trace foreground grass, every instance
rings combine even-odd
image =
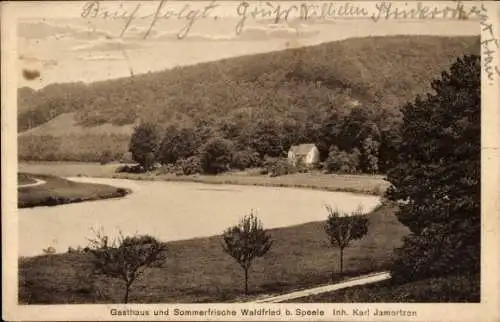
[[[338,250],[331,248],[324,230],[324,222],[316,222],[290,227],[269,230],[275,244],[263,258],[257,259],[251,269],[249,283],[251,292],[250,297],[278,294],[328,283],[342,278],[385,269],[391,260],[393,249],[400,245],[402,237],[408,233],[406,227],[402,226],[394,215],[396,208],[393,204],[384,204],[369,214],[370,226],[368,235],[345,251],[345,276],[338,275]],[[132,286],[130,301],[136,303],[169,302],[227,302],[249,300],[242,295],[243,272],[236,262],[222,251],[219,236],[212,237],[172,242],[167,243],[168,256],[162,268],[151,268]],[[91,255],[84,253],[70,253],[57,255],[46,255],[29,258],[20,258],[19,263],[19,303],[57,304],[68,303],[104,303],[121,302],[123,295],[123,283],[107,279],[96,279],[91,277]]]
[[[407,302],[425,302],[429,303],[442,302],[480,302],[480,278],[479,274],[473,274],[469,275],[454,275],[442,277],[431,278],[400,284],[396,284],[390,280],[374,284],[349,288],[330,293],[326,293],[294,300],[289,303],[330,303],[335,302],[339,303],[374,302],[384,303]]]
[[[23,208],[41,206],[51,206],[70,203],[121,197],[125,196],[129,191],[124,189],[101,184],[82,183],[74,182],[50,175],[36,174],[22,174],[22,176],[32,179],[37,178],[46,181],[46,184],[29,187],[22,187],[18,188],[18,207]]]
[[[331,191],[337,191],[368,194],[375,195],[382,195],[390,184],[385,181],[383,176],[377,175],[346,175],[324,174],[319,172],[305,173],[299,173],[276,177],[271,177],[267,175],[261,175],[250,172],[234,172],[215,175],[203,175],[179,176],[172,174],[162,174],[153,172],[149,173],[136,174],[126,173],[116,173],[115,171],[119,164],[115,164],[101,165],[97,163],[45,162],[41,163],[31,162],[33,163],[20,163],[19,167],[23,172],[51,174],[61,176],[83,176],[117,178],[123,179],[142,180],[181,181],[215,184],[248,185],[261,186],[305,188]]]

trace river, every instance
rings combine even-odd
[[[150,234],[164,241],[171,241],[216,235],[222,233],[225,228],[238,223],[241,217],[253,210],[262,221],[265,228],[272,228],[296,225],[308,222],[325,220],[328,214],[324,204],[349,212],[362,205],[364,212],[369,212],[380,203],[380,197],[340,192],[331,192],[307,189],[228,185],[219,185],[183,182],[139,181],[132,180],[79,177],[67,179],[82,182],[102,183],[130,189],[134,192],[123,198],[93,201],[56,206],[19,209],[19,256],[31,256],[41,254],[43,249],[52,246],[59,252],[65,252],[69,247],[88,246],[88,238],[94,236],[92,230],[101,228],[112,236],[116,236],[119,230],[126,234]]]

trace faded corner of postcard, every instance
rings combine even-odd
[[[4,319],[20,321],[47,320],[151,320],[468,321],[499,321],[499,168],[499,5],[488,1],[409,2],[373,1],[346,2],[284,1],[163,1],[12,2],[2,4],[2,229]]]

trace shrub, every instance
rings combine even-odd
[[[185,127],[186,128],[180,128],[177,126],[170,125],[165,130],[158,154],[160,161],[165,164],[174,163],[181,159],[186,159],[196,154],[196,152],[198,145],[198,141],[194,129]]]
[[[294,167],[287,159],[279,158],[274,158],[266,157],[264,161],[264,169],[265,167],[267,173],[272,177],[280,176],[289,174],[297,172],[297,168]]]
[[[64,197],[52,196],[50,196],[46,198],[45,199],[42,203],[42,205],[50,206],[54,206],[59,205],[65,203],[64,201]]]
[[[115,171],[115,172],[120,173],[141,173],[145,172],[144,168],[140,165],[128,166],[130,165],[122,165],[124,166],[119,166]]]
[[[99,163],[102,165],[108,164],[109,162],[113,161],[113,157],[111,151],[107,150],[106,150],[102,152],[99,158]]]
[[[122,188],[117,188],[116,191],[119,195],[124,196],[128,194],[128,191],[126,189]]]
[[[177,174],[182,172],[177,164],[167,163],[168,164],[163,164],[159,170],[158,169],[157,175],[166,174]]]
[[[175,169],[176,170],[181,172],[181,174],[186,175],[190,175],[200,173],[204,170],[202,170],[201,162],[200,158],[197,156],[192,156],[185,159],[180,159],[176,162]]]
[[[340,173],[354,173],[358,172],[359,168],[359,162],[361,154],[358,149],[354,148],[351,153],[344,151],[340,151],[337,146],[332,146],[329,153],[327,158],[324,163],[324,169],[329,173],[335,172]]]
[[[259,154],[255,151],[247,149],[248,150],[237,151],[233,153],[231,161],[231,167],[236,169],[243,170],[248,168],[252,168],[261,166],[262,164]]]

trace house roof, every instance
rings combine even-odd
[[[312,149],[316,147],[316,145],[314,144],[299,144],[301,145],[297,145],[291,146],[290,151],[298,155],[307,155],[310,151]]]

